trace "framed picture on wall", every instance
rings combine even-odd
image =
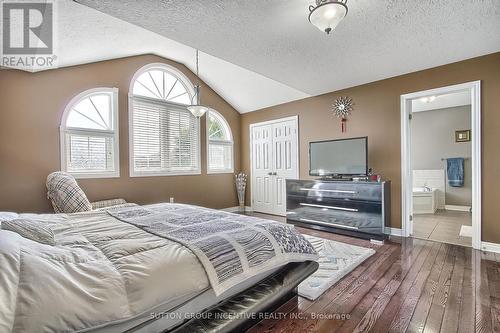
[[[455,132],[455,141],[458,142],[467,142],[471,141],[471,130],[458,130],[456,131]]]

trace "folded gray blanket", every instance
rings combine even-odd
[[[129,207],[109,210],[109,214],[120,220],[131,224],[157,236],[175,241],[189,248],[198,258],[203,265],[215,294],[219,295],[234,286],[258,274],[266,272],[290,262],[312,261],[318,259],[318,255],[311,244],[291,226],[283,223],[182,204],[157,204],[157,205]]]

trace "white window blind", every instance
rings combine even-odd
[[[92,178],[119,177],[118,140],[117,88],[96,88],[84,92],[75,97],[68,105],[64,113],[61,125],[61,169],[73,174],[77,178]]]
[[[199,120],[188,111],[185,106],[161,100],[137,96],[130,96],[131,107],[130,111],[131,155],[131,176],[161,175],[200,174],[199,128]]]
[[[97,136],[96,135],[90,136],[67,133],[68,150],[67,159],[68,170],[67,171],[76,173],[90,171],[112,171],[114,167],[113,158],[113,137]]]
[[[207,151],[208,149],[207,157],[208,173],[232,173],[234,170],[233,163],[233,143],[231,130],[227,122],[223,116],[214,110],[210,110],[207,114]]]

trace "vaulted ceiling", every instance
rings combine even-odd
[[[145,53],[153,53],[181,62],[194,71],[194,49],[200,49],[200,77],[240,112],[248,112],[274,105],[465,59],[500,51],[500,0],[428,0],[412,1],[390,0],[348,0],[349,14],[329,37],[308,22],[307,17],[310,0],[192,0],[188,1],[156,0],[141,1],[131,0],[80,0],[76,3],[69,0],[59,0],[58,4],[59,44],[59,65],[64,66]]]

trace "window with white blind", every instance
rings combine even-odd
[[[209,110],[207,113],[207,169],[208,173],[231,173],[234,171],[233,150],[233,140],[231,130],[225,118],[219,113],[214,110]]]
[[[146,176],[160,176],[177,175],[200,174],[200,150],[199,119],[195,117],[187,110],[186,105],[190,105],[194,91],[192,84],[184,75],[174,68],[163,64],[153,64],[145,67],[137,72],[132,82],[129,100],[130,169],[131,177]]]
[[[60,128],[60,135],[61,169],[72,174],[77,178],[98,178],[119,177],[118,120],[118,113],[117,88],[97,88],[82,92],[71,100],[64,112]]]

